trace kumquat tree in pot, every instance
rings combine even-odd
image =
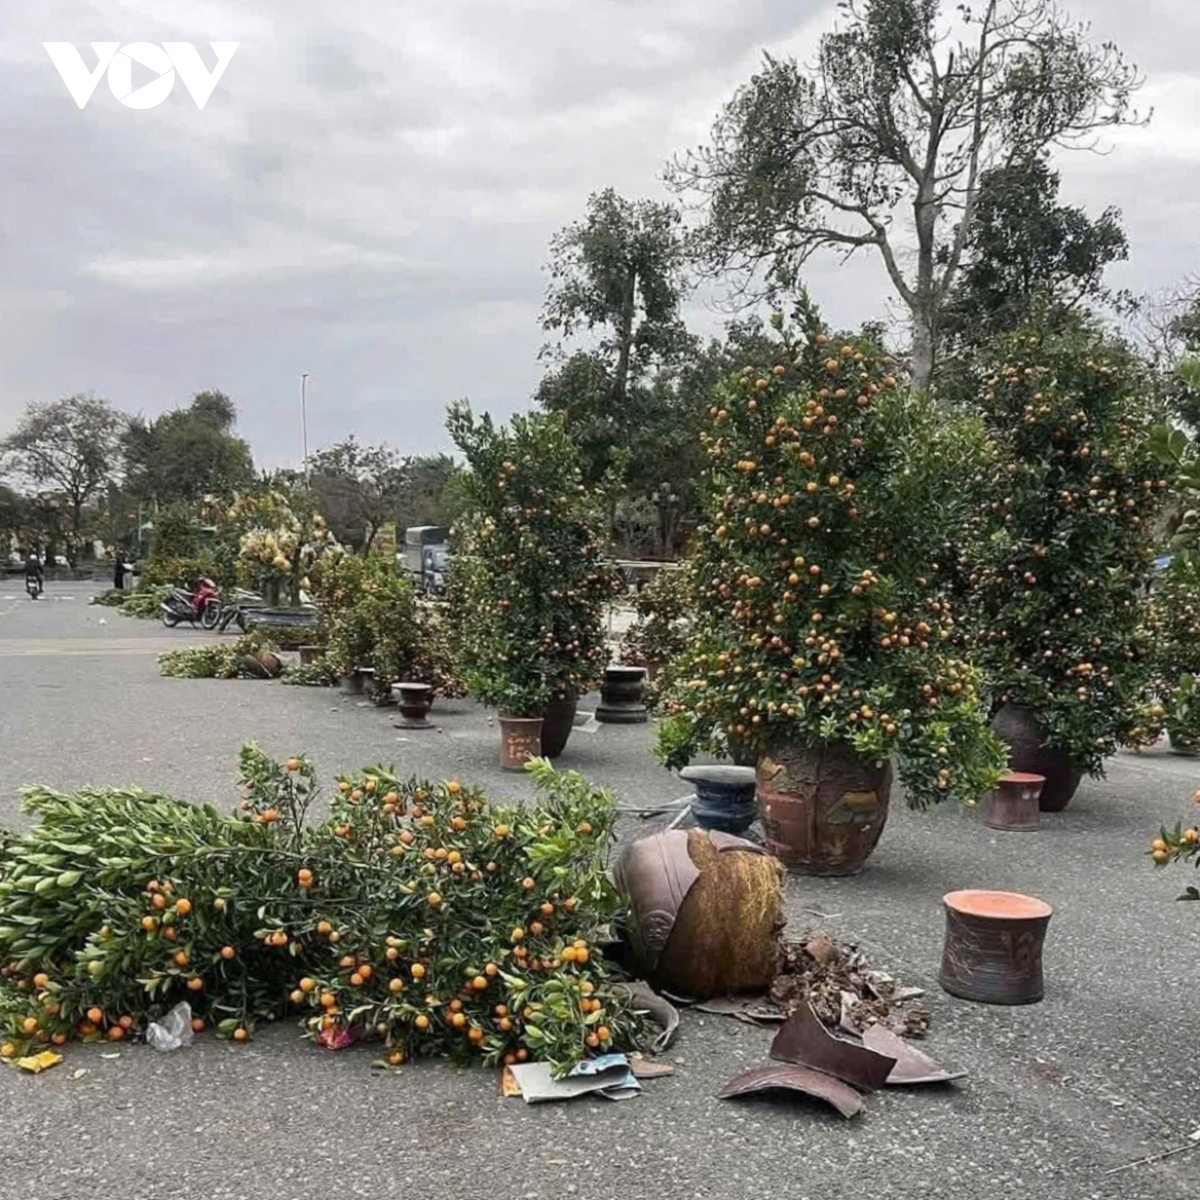
[[[780,332],[774,359],[750,364],[716,391],[704,440],[709,458],[707,518],[695,536],[694,563],[698,602],[688,650],[671,665],[663,690],[666,717],[660,730],[659,753],[668,765],[680,765],[698,751],[754,752],[758,759],[759,805],[770,847],[794,869],[816,874],[849,874],[859,869],[876,844],[886,819],[895,760],[910,804],[921,807],[946,798],[971,803],[995,783],[1005,759],[980,707],[976,672],[947,649],[955,627],[951,605],[939,587],[932,547],[950,501],[932,468],[948,452],[929,402],[907,394],[897,383],[895,364],[865,338],[832,338],[804,299],[788,324],[779,313],[771,321]]]

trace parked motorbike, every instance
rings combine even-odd
[[[244,634],[248,629],[247,614],[256,609],[262,609],[265,605],[264,599],[260,594],[240,588],[235,588],[230,603],[224,605],[219,618],[218,631],[226,632],[231,624],[236,624],[239,630]]]
[[[201,577],[194,592],[180,587],[173,587],[160,606],[162,623],[171,629],[183,621],[187,621],[194,625],[198,624],[206,630],[216,629],[221,620],[222,608],[219,589],[213,581],[206,577]]]

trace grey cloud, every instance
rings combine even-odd
[[[299,458],[297,375],[310,370],[310,444],[318,445],[351,432],[421,451],[443,446],[442,405],[461,394],[503,416],[526,405],[539,375],[541,269],[550,235],[581,212],[587,193],[610,184],[631,195],[660,195],[663,160],[700,138],[731,90],[755,68],[764,48],[803,53],[834,10],[829,0],[524,0],[496,6],[470,0],[256,4],[62,0],[8,7],[0,65],[0,434],[28,401],[91,388],[129,410],[155,413],[205,386],[221,386],[239,401],[244,429],[264,463]],[[1142,289],[1169,283],[1189,267],[1195,221],[1189,175],[1198,156],[1150,136],[1125,139],[1103,166],[1076,157],[1063,164],[1071,196],[1095,208],[1114,201],[1124,207],[1134,249],[1126,280]],[[46,40],[192,40],[211,63],[208,40],[238,40],[242,44],[203,112],[180,86],[160,108],[137,113],[120,106],[102,81],[86,110],[77,110],[41,47]],[[1196,43],[1200,19],[1183,0],[1155,5],[1155,23],[1116,0],[1088,0],[1071,7],[1127,47],[1154,80],[1195,69],[1182,56]],[[889,292],[877,262],[814,262],[808,281],[834,321],[848,323],[887,313]],[[715,330],[722,316],[699,296],[691,308],[697,328]]]

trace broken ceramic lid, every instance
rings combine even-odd
[[[797,1008],[780,1029],[771,1046],[770,1056],[775,1059],[808,1067],[832,1075],[864,1092],[873,1092],[884,1086],[897,1060],[894,1056],[882,1053],[830,1033],[822,1023],[810,1004],[806,1002]]]
[[[797,1091],[830,1104],[843,1116],[849,1118],[859,1113],[863,1106],[862,1096],[851,1087],[830,1075],[804,1066],[785,1063],[778,1063],[748,1071],[727,1083],[718,1094],[718,1098],[730,1099],[760,1092],[783,1089]]]

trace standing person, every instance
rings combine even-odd
[[[126,570],[125,557],[122,550],[118,549],[115,554],[113,585],[115,590],[124,590],[125,584],[125,574]]]
[[[36,592],[31,592],[31,596],[36,599],[44,589],[44,578],[42,566],[34,551],[30,550],[26,559],[24,567],[24,573],[27,590],[30,580],[34,580],[36,584]]]

